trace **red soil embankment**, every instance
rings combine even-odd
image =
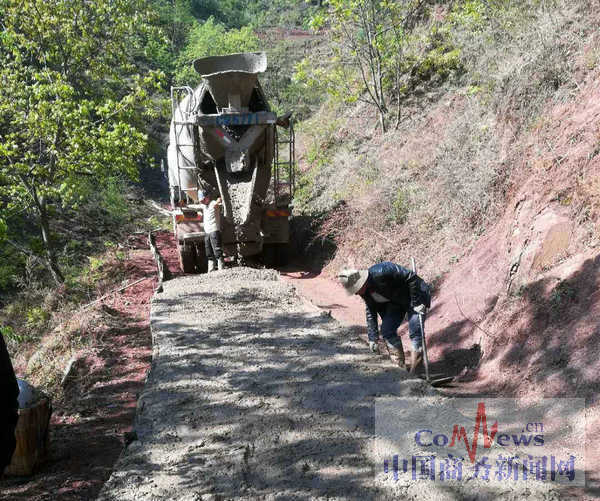
[[[570,101],[550,106],[542,122],[529,135],[509,200],[502,216],[475,244],[444,277],[436,292],[426,327],[430,358],[435,371],[458,374],[459,385],[452,391],[460,394],[536,398],[586,398],[588,485],[599,485],[600,449],[595,438],[600,430],[600,266],[600,83],[597,74],[590,74]],[[333,283],[333,277],[313,276],[288,273],[302,293],[345,323],[364,325],[362,304],[344,298],[342,289]]]
[[[50,428],[50,458],[33,477],[27,478],[6,478],[0,481],[1,498],[8,500],[83,500],[94,499],[111,473],[113,466],[124,446],[131,438],[126,434],[132,430],[138,396],[144,385],[151,358],[151,336],[149,322],[150,302],[157,283],[156,266],[144,234],[130,241],[131,248],[130,255],[124,266],[130,284],[141,278],[148,278],[122,291],[110,295],[92,308],[76,314],[89,316],[88,323],[92,324],[96,340],[91,349],[83,351],[77,359],[75,369],[64,389],[64,399],[55,403]],[[157,244],[171,271],[177,273],[178,267],[175,246],[170,232],[159,232],[157,236]]]

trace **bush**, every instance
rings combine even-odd
[[[260,26],[265,27],[278,26],[288,28],[296,28],[300,27],[307,28],[311,17],[318,9],[317,3],[323,3],[316,1],[290,0],[248,0],[246,6],[248,23],[256,27]]]
[[[409,212],[410,202],[405,191],[403,189],[399,189],[396,194],[396,196],[392,203],[391,212],[392,220],[397,224],[402,224],[406,222]]]
[[[0,333],[3,337],[7,343],[11,343],[16,344],[23,342],[25,340],[25,336],[22,334],[17,334],[14,329],[10,326],[0,326]]]
[[[338,110],[336,106],[329,105],[324,108],[319,116],[314,120],[307,120],[301,124],[300,132],[306,136],[307,150],[305,156],[310,167],[305,171],[297,173],[296,182],[296,190],[294,196],[294,202],[297,212],[309,214],[319,214],[330,210],[337,202],[335,194],[336,187],[343,186],[348,179],[344,179],[343,172],[353,165],[354,158],[340,158],[336,156],[338,145],[335,132],[339,129],[340,122],[336,117]],[[350,160],[350,165],[344,160]]]
[[[267,70],[261,81],[270,104],[277,113],[294,112],[294,119],[298,121],[308,118],[323,100],[324,94],[313,89],[309,89],[296,78],[296,66],[300,64],[306,53],[318,50],[318,43],[310,38],[290,39],[280,39],[280,33],[276,30],[271,37],[268,33],[262,35],[263,42],[267,46],[268,62]]]
[[[249,23],[250,21],[247,8],[247,0],[205,0],[197,1],[192,1],[190,8],[192,14],[198,19],[204,20],[209,19],[216,19],[216,21],[225,25],[229,28],[239,28]]]
[[[548,303],[551,312],[553,312],[560,316],[560,315],[564,314],[564,310],[571,305],[576,302],[577,294],[575,287],[566,281],[560,281],[552,291],[549,298]]]
[[[22,274],[25,267],[25,257],[8,244],[4,244],[0,240],[0,293],[13,288],[18,284],[18,277]]]
[[[108,222],[113,225],[117,226],[124,223],[130,219],[130,209],[125,194],[124,194],[127,184],[125,180],[119,178],[111,177],[101,191],[101,203],[108,216]]]
[[[30,307],[26,312],[26,316],[27,320],[26,324],[27,328],[36,331],[40,331],[46,327],[51,316],[49,312],[45,310],[41,307]]]

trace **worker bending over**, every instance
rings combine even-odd
[[[398,366],[406,370],[405,357],[401,340],[399,336],[399,326],[407,315],[409,327],[409,335],[412,345],[410,365],[410,372],[413,373],[422,361],[422,331],[418,315],[424,315],[431,302],[430,286],[412,271],[391,262],[382,262],[372,266],[367,270],[344,269],[337,277],[349,295],[357,294],[365,301],[369,346],[372,352],[378,352],[378,343],[379,333],[377,315],[382,318],[381,333],[391,356],[397,358]]]

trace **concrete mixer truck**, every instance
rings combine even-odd
[[[174,209],[173,224],[182,270],[187,273],[206,271],[207,267],[199,192],[209,193],[213,199],[220,197],[222,201],[221,233],[225,260],[241,262],[259,260],[268,265],[281,264],[288,252],[290,207],[294,186],[294,131],[290,113],[279,118],[272,112],[257,76],[267,69],[266,53],[259,52],[202,58],[194,61],[194,68],[204,79],[197,88],[175,87],[171,89],[172,113],[168,151],[168,167],[171,202]]]

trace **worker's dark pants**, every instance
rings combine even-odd
[[[5,468],[9,465],[16,446],[15,430],[18,418],[18,413],[17,409],[0,409],[0,478],[2,475]]]
[[[222,246],[221,231],[216,231],[209,234],[205,235],[205,244],[206,256],[208,260],[212,260],[221,259],[223,255]]]
[[[18,401],[19,389],[10,358],[4,339],[0,332],[0,476],[2,476],[4,469],[10,462],[16,445],[15,432],[18,416]]]
[[[386,342],[395,347],[399,347],[401,341],[396,332],[399,327],[406,316],[408,318],[409,336],[414,351],[422,351],[422,333],[418,314],[411,308],[408,312],[402,307],[391,303],[387,303],[381,306],[378,312],[382,320],[381,327],[381,335]],[[375,339],[368,339],[371,341],[375,341]]]

